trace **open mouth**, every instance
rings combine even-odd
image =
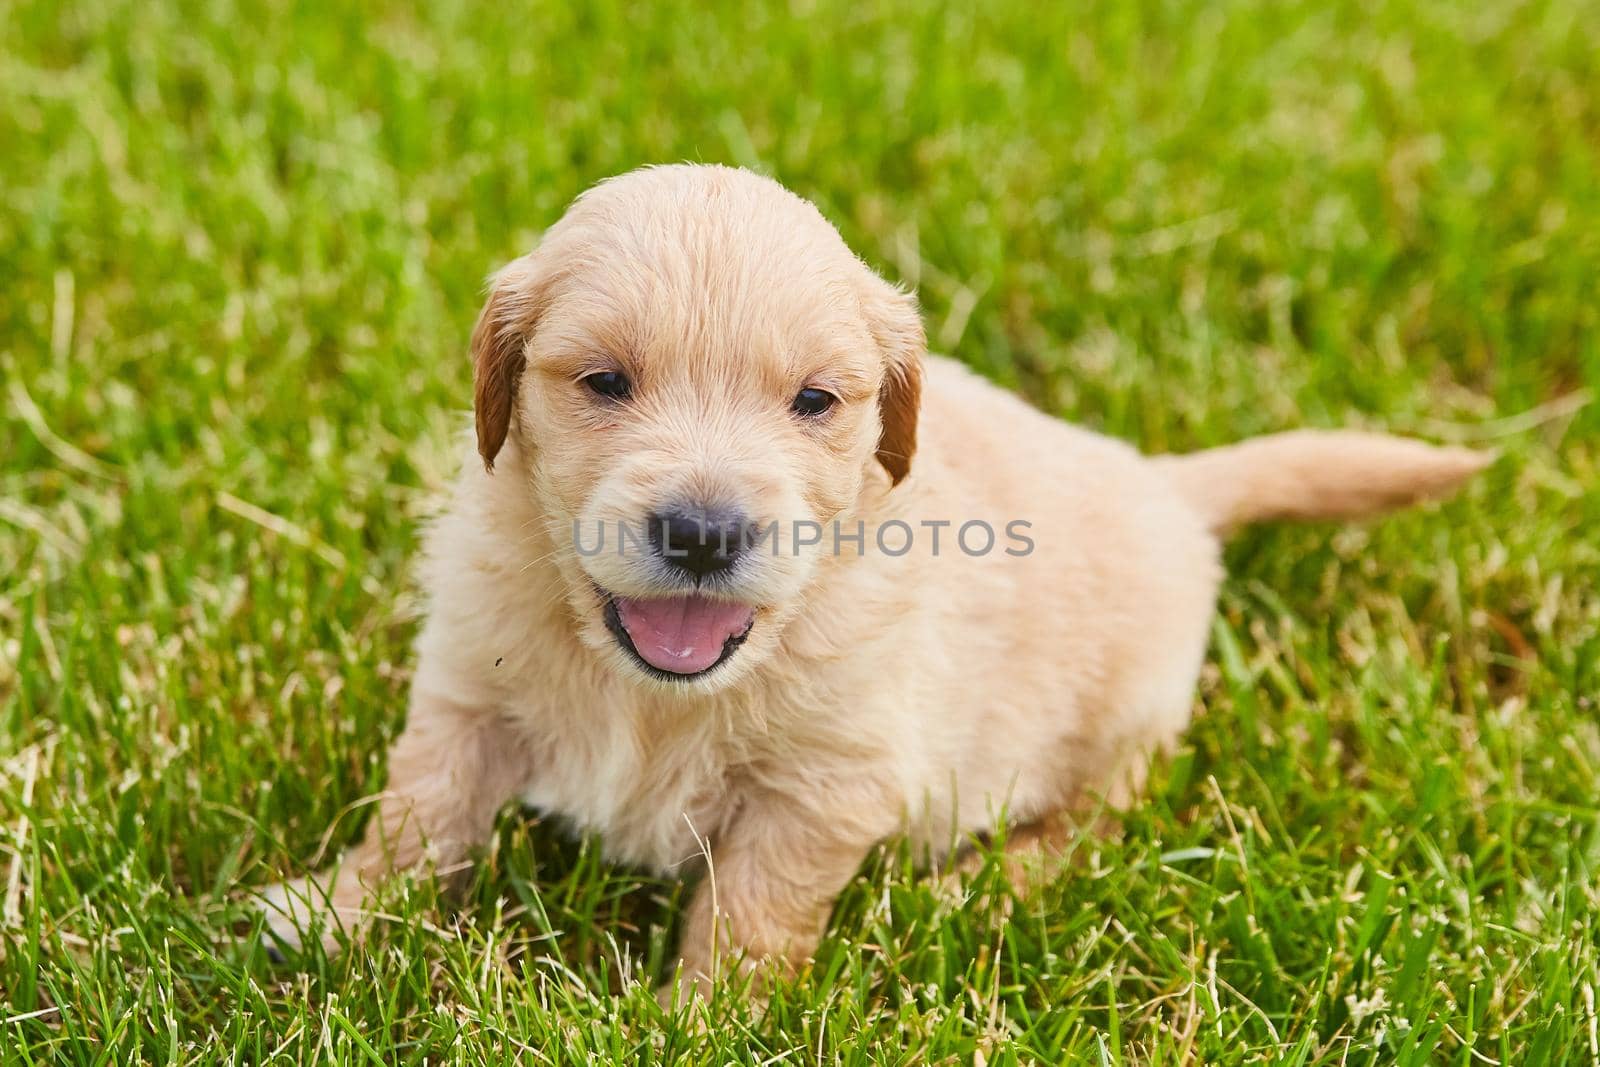
[[[704,675],[726,662],[746,639],[753,625],[754,611],[750,606],[689,594],[652,598],[631,598],[605,594],[604,620],[619,643],[649,674],[675,680],[687,680]]]

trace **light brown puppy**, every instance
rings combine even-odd
[[[372,884],[396,869],[458,864],[513,797],[598,835],[616,860],[669,872],[711,867],[691,903],[681,947],[684,980],[700,984],[726,959],[801,961],[815,948],[835,897],[876,841],[906,832],[935,860],[1004,813],[1018,824],[1048,824],[1090,795],[1127,802],[1151,751],[1173,742],[1188,722],[1220,577],[1219,534],[1254,519],[1362,516],[1449,491],[1486,463],[1485,455],[1364,433],[1293,433],[1187,457],[1154,458],[1047,417],[946,360],[927,356],[916,304],[861,263],[811,205],[766,178],[719,166],[668,166],[629,173],[585,193],[532,253],[499,272],[474,334],[477,424],[451,504],[428,534],[423,582],[430,597],[406,727],[389,756],[389,785],[363,842],[332,876],[273,889],[274,925],[287,940],[320,908],[353,923]]]

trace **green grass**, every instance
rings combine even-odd
[[[0,1058],[6,1062],[583,1060],[1392,1064],[1595,1063],[1600,961],[1600,402],[1600,153],[1600,3],[995,2],[954,9],[823,0],[756,12],[729,5],[360,5],[0,0]],[[463,896],[405,883],[368,949],[285,969],[254,952],[248,891],[352,840],[402,715],[419,606],[406,580],[419,524],[452,466],[471,386],[465,344],[486,272],[522,251],[592,181],[646,162],[685,159],[755,165],[815,200],[869,260],[920,289],[933,343],[1065,417],[1158,449],[1194,447],[1294,425],[1365,424],[1503,448],[1505,458],[1457,502],[1366,528],[1272,528],[1238,540],[1190,737],[1118,838],[1083,841],[1083,862],[1003,922],[988,905],[954,905],[887,847],[846,892],[817,965],[758,1013],[721,1001],[703,1028],[662,1017],[650,993],[670,959],[680,888],[621,869],[513,811]]]

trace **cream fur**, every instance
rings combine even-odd
[[[631,173],[585,195],[533,253],[500,273],[478,330],[480,455],[469,441],[451,503],[428,533],[422,579],[432,606],[420,639],[409,721],[390,758],[390,787],[366,839],[331,880],[271,891],[278,929],[289,939],[314,909],[356,918],[368,886],[392,869],[458,862],[513,796],[597,835],[616,860],[677,873],[701,868],[702,839],[709,843],[717,892],[696,892],[682,943],[684,974],[694,983],[715,972],[719,955],[800,960],[816,945],[833,900],[874,842],[904,831],[935,861],[970,832],[991,828],[1002,809],[1018,824],[1051,822],[1092,794],[1128,802],[1150,751],[1172,743],[1187,724],[1221,575],[1218,533],[1255,517],[1359,514],[1448,490],[1483,464],[1484,456],[1370,435],[1293,435],[1193,457],[1146,459],[1127,446],[1051,419],[943,358],[924,357],[914,303],[867,270],[812,207],[763,177],[719,167],[673,166]],[[761,560],[736,592],[757,610],[752,636],[727,664],[691,682],[647,678],[603,627],[595,585],[630,596],[652,589],[650,568],[609,554],[584,560],[571,547],[572,520],[636,519],[666,498],[684,495],[736,502],[761,519],[865,522],[869,532],[886,519],[1028,521],[1033,553],[965,556],[946,527],[937,559],[922,528],[907,556],[819,552]],[[608,367],[629,373],[637,392],[625,405],[599,406],[577,379]],[[786,405],[804,385],[827,387],[843,403],[818,425],[798,423]],[[909,476],[895,486],[888,472],[909,459]],[[511,414],[496,443],[496,403]],[[911,425],[887,425],[893,403]]]

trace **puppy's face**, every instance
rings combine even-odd
[[[896,482],[908,472],[913,446],[923,336],[915,305],[858,261],[815,209],[767,179],[726,168],[683,166],[636,172],[603,184],[581,198],[534,252],[501,272],[474,335],[480,451],[491,468],[506,436],[514,433],[528,486],[549,519],[557,566],[582,639],[618,670],[645,684],[708,692],[734,684],[774,653],[825,553],[833,551],[832,523],[846,520],[868,481]]]

